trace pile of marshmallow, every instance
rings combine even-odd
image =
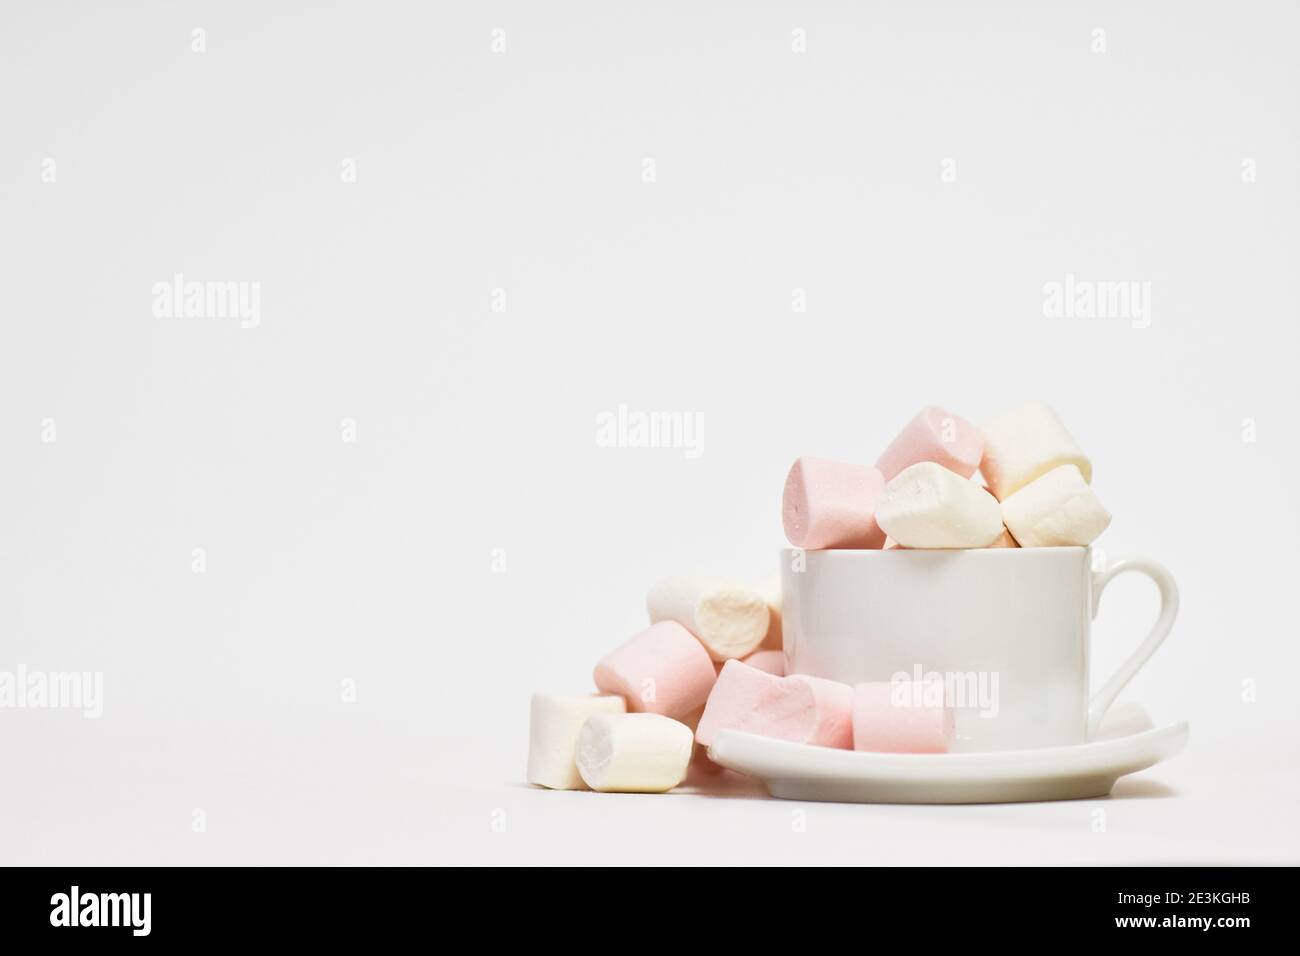
[[[891,753],[946,753],[951,747],[954,720],[941,682],[917,681],[901,702],[899,686],[886,682],[847,685],[809,675],[787,674],[781,646],[780,582],[760,589],[704,577],[675,577],[659,583],[646,596],[650,626],[600,660],[593,671],[597,695],[533,695],[527,781],[551,789],[589,789],[608,792],[665,792],[681,784],[693,762],[702,770],[716,770],[704,752],[720,730],[735,729],[803,744]],[[1108,525],[1111,517],[1090,489],[1091,465],[1049,406],[1033,402],[1013,409],[978,427],[937,407],[924,408],[885,450],[875,466],[800,457],[791,468],[783,492],[783,522],[789,543],[799,549],[944,549],[1089,545]],[[972,478],[978,468],[986,485]]]
[[[1031,402],[1005,412],[980,427],[934,406],[923,409],[885,450],[874,467],[805,457],[796,461],[787,477],[782,512],[787,538],[794,547],[808,549],[872,549],[896,547],[924,549],[1087,546],[1109,525],[1111,517],[1090,488],[1092,464],[1048,405]],[[987,486],[972,479],[978,468]]]

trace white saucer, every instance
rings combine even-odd
[[[732,730],[720,731],[709,749],[710,759],[732,770],[760,779],[773,797],[810,801],[916,804],[941,804],[1046,801],[1107,796],[1118,778],[1147,768],[1182,751],[1190,734],[1186,721],[1155,728],[1141,706],[1131,704],[1114,707],[1095,740],[1080,745],[1029,750],[957,754],[891,754],[849,751],[793,743]]]

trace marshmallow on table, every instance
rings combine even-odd
[[[976,483],[932,462],[921,462],[905,469],[887,485],[877,506],[876,519],[892,540],[902,547],[912,549],[978,548],[989,546],[1003,531],[1003,518],[997,500]]]
[[[831,681],[802,675],[777,677],[737,661],[729,661],[722,670],[696,730],[696,740],[708,747],[721,729],[733,729],[800,743],[845,749],[852,747],[852,687]]]
[[[651,622],[674,621],[683,626],[698,639],[713,660],[720,661],[747,656],[762,643],[770,627],[770,610],[765,598],[750,588],[705,577],[689,576],[666,579],[652,587],[647,597],[647,608]]]
[[[622,696],[576,695],[571,696],[536,694],[532,696],[530,712],[530,745],[526,782],[553,789],[586,789],[575,763],[577,744],[582,727],[587,718],[596,714],[622,714],[626,709]]]
[[[582,726],[577,748],[576,763],[582,778],[592,790],[604,792],[666,792],[684,781],[691,758],[694,740],[691,729],[684,724],[658,714],[636,713],[619,715],[600,714],[589,717]]]
[[[1031,482],[1003,500],[1001,506],[1005,525],[1022,547],[1087,546],[1103,532],[1111,521],[1111,515],[1102,505],[1078,468],[1073,465],[1062,465]]]
[[[865,682],[854,687],[852,707],[853,741],[855,750],[894,753],[946,753],[950,748],[954,734],[954,714],[945,702],[945,689],[942,681]]]
[[[778,677],[785,677],[785,659],[784,652],[779,650],[764,649],[755,652],[742,660],[744,664]]]
[[[934,462],[966,478],[970,477],[980,465],[985,440],[979,429],[970,422],[935,406],[928,406],[920,411],[905,427],[881,455],[876,465],[887,483],[907,467],[923,461]]]
[[[680,719],[702,708],[714,683],[716,672],[708,651],[685,627],[673,621],[664,621],[650,626],[601,659],[595,668],[593,676],[596,687],[604,693],[622,695],[631,711],[656,713]]]
[[[983,424],[984,451],[980,469],[992,494],[1002,500],[1049,471],[1065,464],[1076,465],[1086,483],[1091,481],[1091,463],[1050,407],[1040,402],[1030,402],[1006,411]]]
[[[876,502],[884,487],[884,478],[876,467],[804,457],[797,459],[787,476],[783,496],[783,521],[786,537],[793,547],[805,549],[880,549],[884,542],[884,533],[875,520]]]

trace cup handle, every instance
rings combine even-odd
[[[1148,660],[1169,634],[1178,612],[1179,596],[1177,585],[1169,571],[1156,561],[1143,557],[1130,557],[1120,559],[1092,572],[1092,618],[1096,617],[1101,596],[1108,583],[1122,573],[1134,571],[1144,574],[1155,583],[1159,591],[1161,604],[1159,616],[1144,640],[1119,669],[1090,699],[1088,717],[1088,739],[1093,739],[1096,735],[1103,717],[1120,692]]]

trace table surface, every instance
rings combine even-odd
[[[0,835],[4,861],[13,864],[627,864],[1203,864],[1300,862],[1294,740],[1246,741],[1231,733],[1193,732],[1187,750],[1169,761],[1119,781],[1110,798],[1037,804],[958,806],[895,806],[789,802],[769,798],[755,782],[736,774],[690,778],[686,787],[662,796],[545,791],[524,785],[518,755],[499,753],[473,764],[457,762],[483,750],[353,724],[312,735],[271,737],[251,726],[241,737],[228,727],[194,729],[189,745],[177,750],[168,737],[119,739],[108,745],[93,745],[71,724],[63,746],[27,746],[35,735],[9,736],[10,766],[27,785],[4,788]]]

